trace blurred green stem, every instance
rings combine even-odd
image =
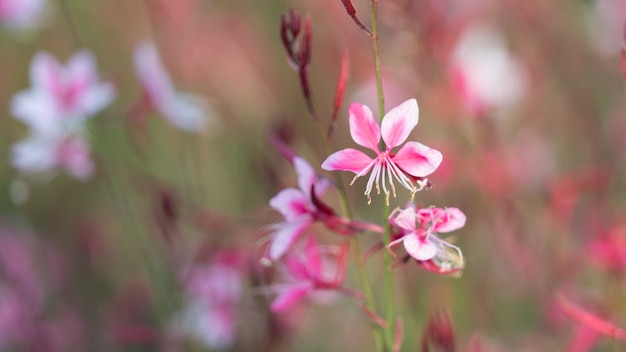
[[[385,279],[386,320],[385,336],[386,350],[391,351],[394,344],[394,329],[395,322],[393,298],[392,258],[389,251],[384,251]],[[382,81],[382,76],[380,66],[380,53],[378,37],[377,12],[377,8],[378,0],[371,0],[372,41],[373,45],[375,67],[376,85],[377,89],[379,117],[382,123],[385,111],[384,104],[384,99]],[[383,223],[387,224],[385,227],[384,244],[389,244],[391,235],[388,223],[389,209],[388,200],[383,207]]]
[[[83,47],[82,43],[77,26],[72,16],[67,4],[67,0],[59,0],[59,4],[62,13],[65,18],[66,22],[68,23],[69,29],[73,38],[75,42],[78,47]]]

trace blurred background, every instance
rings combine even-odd
[[[354,299],[341,296],[328,303],[307,302],[286,313],[273,315],[268,308],[273,296],[263,289],[281,278],[277,270],[260,265],[269,226],[282,218],[267,202],[282,189],[297,186],[296,172],[267,138],[271,133],[279,137],[324,176],[331,177],[318,166],[329,155],[318,132],[329,124],[343,53],[348,54],[349,76],[331,150],[354,146],[348,130],[347,107],[355,101],[377,109],[372,40],[354,24],[339,0],[254,1],[250,0],[35,1],[28,21],[16,22],[14,0],[0,0],[0,105],[5,113],[0,122],[0,332],[1,351],[374,351],[371,323]],[[467,216],[467,225],[453,234],[467,261],[460,278],[433,275],[410,263],[394,270],[396,310],[404,322],[404,351],[421,350],[425,340],[437,351],[623,351],[626,343],[574,318],[581,311],[626,327],[624,276],[626,272],[626,108],[620,55],[624,47],[625,1],[388,0],[379,2],[379,35],[386,110],[414,97],[420,106],[420,122],[409,138],[444,152],[444,162],[429,179],[436,187],[416,194],[416,205],[459,207]],[[27,125],[10,114],[15,94],[31,87],[30,68],[36,52],[47,51],[63,65],[81,48],[93,52],[100,81],[113,84],[116,98],[86,124],[94,170],[90,178],[78,180],[61,169],[42,173],[26,172],[15,167],[11,157],[12,146],[29,134]],[[176,89],[201,97],[208,124],[202,134],[177,129],[156,110],[134,118],[145,93],[133,63],[136,47],[146,41],[154,43]],[[309,116],[296,71],[290,65],[280,39],[280,15],[291,9],[311,15],[312,55],[308,73],[319,124]],[[361,193],[366,181],[363,177],[346,190],[356,218],[381,224],[383,199],[377,196],[369,206]],[[380,308],[384,300],[382,251],[368,259],[366,266]],[[357,15],[366,27],[371,27],[369,1],[353,0]],[[320,241],[338,244],[345,240],[320,227],[314,229]],[[358,234],[363,249],[380,241],[379,234]],[[360,289],[351,260],[345,286]],[[331,192],[325,201],[338,208],[338,194]],[[391,209],[404,205],[405,198],[392,199]]]

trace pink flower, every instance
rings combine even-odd
[[[270,308],[275,313],[286,311],[305,298],[311,295],[326,291],[331,291],[340,289],[345,277],[347,246],[338,247],[334,246],[318,246],[314,240],[310,238],[304,251],[303,255],[291,255],[287,257],[285,269],[285,276],[289,282],[284,284],[276,284],[271,286],[270,290],[278,293],[277,297],[272,301]]]
[[[177,92],[174,88],[172,83],[170,77],[163,66],[156,48],[153,43],[145,42],[136,47],[134,59],[135,69],[149,104],[169,122],[173,125],[185,131],[192,132],[200,132],[206,129],[208,121],[207,116],[209,109],[205,102],[201,98],[191,94]]]
[[[0,0],[0,22],[11,28],[18,29],[36,28],[38,26],[38,22],[41,18],[45,4],[45,0]]]
[[[315,190],[315,197],[318,198],[322,196],[328,187],[329,183],[327,179],[318,179],[314,170],[308,162],[299,156],[293,157],[293,164],[298,176],[298,181],[299,189],[291,188],[285,189],[281,191],[269,201],[270,206],[282,214],[284,218],[284,221],[273,226],[273,231],[271,242],[269,249],[269,259],[274,261],[280,258],[293,244],[299,237],[316,219],[323,211],[314,202],[312,191]]]
[[[352,138],[356,143],[375,152],[377,156],[373,159],[359,150],[350,148],[338,151],[329,156],[322,164],[322,168],[329,171],[339,170],[352,172],[356,174],[351,184],[358,178],[372,171],[366,186],[365,194],[371,203],[370,194],[375,182],[378,194],[380,191],[380,180],[388,203],[390,193],[396,196],[394,178],[404,187],[410,191],[412,196],[427,184],[423,178],[434,172],[442,161],[442,153],[417,142],[408,142],[395,153],[391,150],[404,142],[418,122],[419,112],[417,102],[413,99],[409,99],[386,114],[380,126],[367,106],[355,103],[350,106],[349,113],[350,130]],[[381,135],[386,147],[382,152],[379,148]],[[388,181],[390,190],[386,187]],[[417,182],[419,188],[413,182]]]
[[[88,144],[81,136],[66,136],[59,134],[48,134],[34,133],[29,137],[15,144],[12,149],[12,164],[19,170],[28,173],[42,173],[59,169],[64,169],[75,178],[83,181],[93,175],[94,167],[90,157],[90,149]]]
[[[41,52],[35,55],[30,68],[31,88],[14,96],[11,106],[12,114],[31,128],[30,136],[14,145],[12,151],[12,163],[17,169],[29,173],[39,173],[64,168],[77,179],[87,179],[93,172],[93,165],[89,153],[89,146],[84,136],[86,120],[99,112],[112,102],[114,95],[113,85],[98,82],[94,58],[89,52],[81,51],[72,57],[65,68],[61,67],[55,58],[47,53]]]
[[[69,60],[66,67],[62,67],[54,57],[44,52],[37,53],[33,59],[30,69],[31,88],[14,96],[11,106],[11,111],[14,116],[31,127],[35,131],[47,134],[65,134],[82,132],[84,122],[89,118],[98,113],[111,103],[114,97],[114,89],[111,84],[98,82],[94,56],[86,51],[79,51]]]
[[[458,208],[427,208],[416,210],[412,204],[406,208],[395,212],[389,218],[390,223],[400,235],[387,246],[392,247],[402,242],[408,254],[418,261],[423,262],[432,261],[436,266],[445,270],[463,267],[463,256],[459,248],[439,238],[436,234],[450,232],[463,227],[466,221],[465,215]]]

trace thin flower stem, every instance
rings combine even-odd
[[[394,343],[395,327],[395,319],[393,299],[392,255],[389,251],[384,251],[385,279],[386,320],[387,324],[385,331],[385,349],[391,351]],[[372,39],[374,55],[376,83],[378,100],[379,115],[381,122],[384,117],[385,112],[381,70],[380,65],[380,53],[378,37],[377,8],[378,0],[371,0]],[[383,221],[386,225],[386,230],[384,236],[384,243],[389,243],[391,239],[390,228],[387,221],[389,214],[389,206],[386,202],[383,207]]]
[[[59,4],[61,11],[67,22],[69,27],[69,30],[73,39],[78,47],[83,47],[82,43],[77,26],[72,16],[68,5],[65,0],[59,0]]]

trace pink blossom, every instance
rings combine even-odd
[[[482,25],[468,28],[460,38],[451,60],[451,70],[456,90],[459,94],[463,103],[472,113],[479,115],[488,110],[505,108],[514,104],[522,98],[526,87],[526,79],[521,65],[510,53],[506,47],[504,39],[500,33],[493,28]]]
[[[291,188],[285,189],[281,191],[274,197],[270,201],[270,206],[282,214],[284,218],[284,221],[273,226],[273,231],[269,252],[269,258],[272,260],[278,260],[293,244],[299,237],[315,220],[320,211],[313,201],[313,188],[317,198],[321,197],[325,192],[328,187],[329,183],[327,179],[318,179],[314,170],[308,162],[299,156],[293,157],[293,164],[298,176],[298,181],[299,189]]]
[[[392,247],[402,242],[408,254],[418,261],[423,262],[431,261],[438,267],[446,270],[463,267],[463,256],[459,248],[439,238],[436,233],[447,233],[463,227],[466,221],[465,215],[457,208],[448,208],[444,209],[431,207],[416,210],[412,204],[405,209],[395,211],[388,220],[398,233],[398,237],[387,246]]]
[[[330,246],[321,247],[317,245],[313,238],[310,238],[302,255],[294,254],[288,256],[285,263],[286,264],[284,273],[288,282],[283,284],[276,284],[270,287],[271,291],[278,293],[277,297],[272,301],[270,309],[274,312],[282,312],[286,311],[305,298],[321,291],[335,290],[340,289],[345,277],[347,246],[340,247]]]
[[[111,103],[114,96],[114,90],[112,85],[98,81],[93,55],[85,50],[74,55],[64,68],[48,53],[41,52],[35,55],[30,68],[31,88],[14,96],[11,106],[12,114],[30,127],[30,136],[14,145],[12,151],[12,163],[19,170],[29,173],[39,173],[64,168],[75,178],[85,179],[92,175],[93,166],[89,153],[89,146],[85,138],[85,123],[87,119],[98,113]]]
[[[111,84],[98,82],[95,60],[92,54],[86,51],[80,51],[71,57],[66,66],[62,67],[56,59],[48,53],[40,52],[35,55],[31,64],[30,71],[31,88],[14,96],[11,105],[11,112],[15,117],[28,125],[35,131],[47,134],[65,134],[82,132],[86,120],[101,111],[112,102],[114,95],[114,89]]]
[[[417,142],[408,142],[396,152],[391,151],[396,147],[404,143],[413,129],[418,124],[419,112],[417,103],[414,99],[410,99],[391,110],[386,114],[380,126],[367,106],[355,103],[350,106],[349,113],[350,130],[352,138],[356,143],[375,152],[377,157],[373,158],[358,150],[350,148],[338,151],[329,156],[322,164],[322,168],[329,171],[339,170],[352,172],[356,174],[351,184],[358,178],[372,171],[366,186],[365,194],[371,203],[370,194],[375,182],[378,194],[380,191],[380,180],[388,203],[390,193],[396,196],[395,186],[393,182],[394,177],[404,187],[410,191],[412,196],[426,184],[424,178],[434,172],[440,164],[443,158],[440,152]],[[383,152],[378,148],[382,137],[385,144]],[[390,189],[386,187],[388,181]],[[413,182],[417,182],[418,188]]]
[[[237,327],[237,306],[242,294],[242,282],[243,276],[240,268],[236,265],[225,260],[223,255],[217,255],[218,259],[208,265],[197,265],[191,268],[184,274],[185,280],[186,304],[174,322],[174,329],[179,332],[193,337],[204,344],[207,348],[216,349],[228,348],[234,343]]]
[[[12,164],[19,170],[28,173],[41,173],[59,169],[64,169],[75,178],[80,180],[84,180],[88,178],[93,174],[94,166],[90,156],[90,149],[88,143],[80,136],[66,136],[59,134],[49,134],[35,133],[25,139],[15,144],[12,149]]]
[[[173,125],[185,131],[192,132],[200,132],[206,129],[208,121],[207,114],[209,111],[207,104],[199,97],[191,94],[178,92],[174,88],[169,75],[164,68],[155,45],[149,42],[145,42],[136,47],[134,59],[135,69],[149,104],[154,109]]]
[[[41,19],[43,10],[45,6],[45,0],[0,0],[0,22],[11,28],[18,29],[23,29],[36,28],[38,25],[38,21]]]

